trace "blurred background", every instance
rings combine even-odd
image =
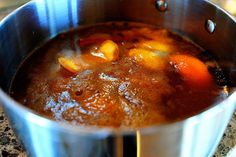
[[[236,0],[208,0],[211,1],[219,5],[225,9],[232,14],[236,16]],[[7,9],[16,7],[20,5],[29,1],[30,0],[0,0],[0,11],[2,11],[7,10]]]
[[[229,12],[233,15],[236,16],[236,0],[208,0],[211,1],[219,5]],[[9,9],[14,8],[25,3],[29,1],[30,0],[0,0],[0,11],[5,11]]]
[[[29,1],[30,0],[0,0],[0,10],[3,10],[18,6]]]
[[[236,0],[209,0],[219,5],[229,12],[233,15],[236,16]]]

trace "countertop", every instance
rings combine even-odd
[[[17,139],[13,131],[10,126],[8,121],[0,105],[0,157],[26,157],[27,155],[24,149],[20,143]],[[236,144],[236,112],[235,112],[225,132],[220,144],[219,145],[214,156],[215,157],[235,157],[236,155],[232,155],[232,153],[235,153],[236,148],[234,148]],[[1,12],[0,13],[0,19],[1,19],[11,10],[9,9]],[[217,4],[219,4],[223,1],[215,0],[211,0],[215,2],[221,2]]]

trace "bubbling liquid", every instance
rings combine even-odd
[[[167,30],[144,24],[136,23],[121,23],[105,23],[81,28],[59,35],[35,51],[22,65],[19,69],[13,82],[11,90],[11,95],[22,104],[30,108],[39,114],[53,120],[68,122],[77,125],[91,125],[100,126],[137,128],[173,122],[195,115],[213,105],[214,103],[225,99],[226,95],[221,87],[217,86],[214,76],[208,70],[209,66],[206,60],[198,58],[205,51],[189,40]],[[216,65],[216,61],[210,63]]]

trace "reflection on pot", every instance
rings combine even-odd
[[[219,5],[229,12],[230,13],[235,16],[236,16],[236,0],[210,0],[213,2]]]

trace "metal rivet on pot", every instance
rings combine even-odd
[[[168,9],[168,2],[167,4],[166,0],[156,0],[156,7],[159,11],[164,12]]]
[[[206,20],[205,24],[205,28],[207,32],[212,34],[212,32],[213,34],[216,28],[216,23],[209,19],[207,20]]]

